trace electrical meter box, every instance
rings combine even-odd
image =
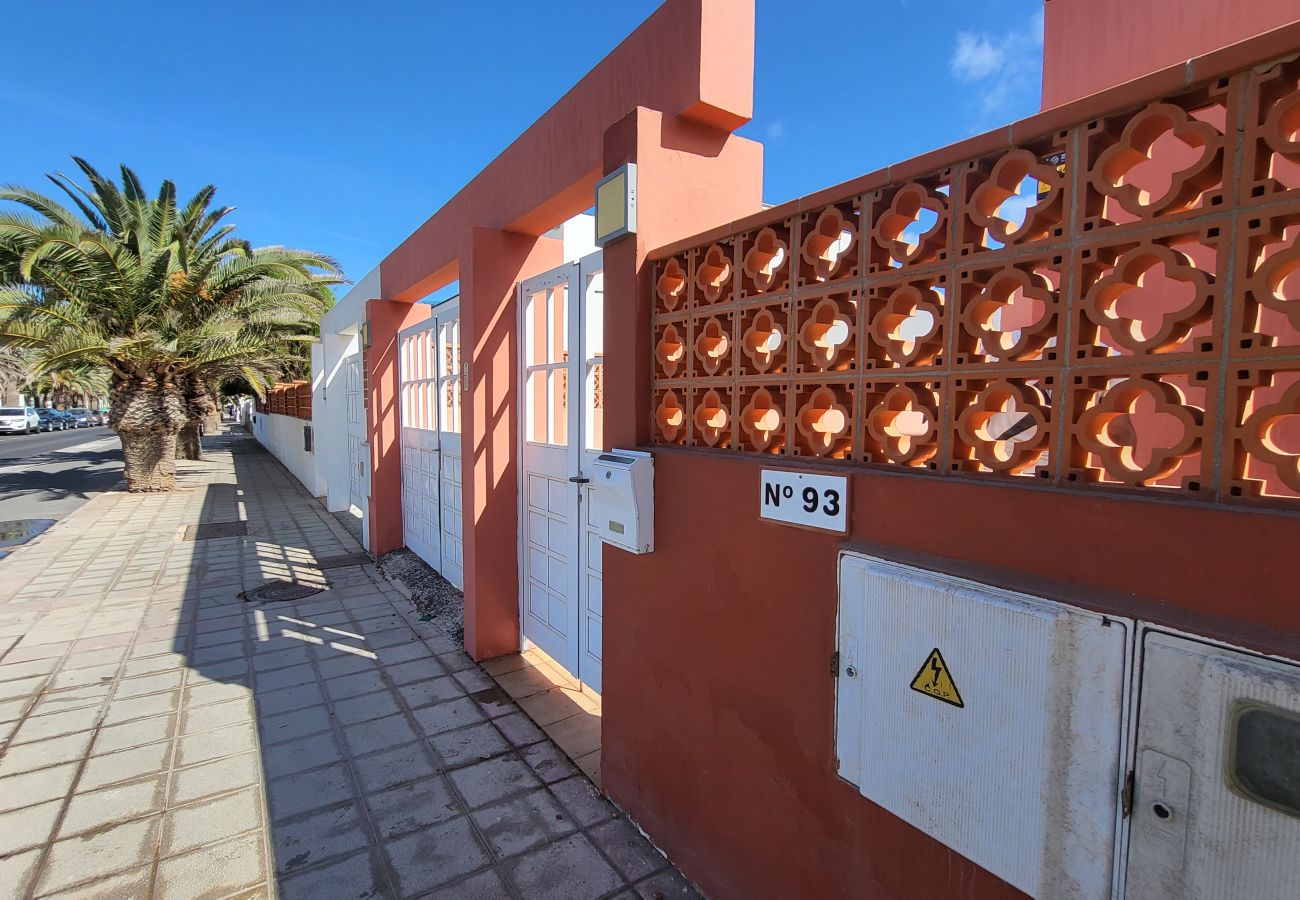
[[[652,553],[654,547],[653,524],[653,457],[647,452],[616,449],[596,457],[593,467],[588,514],[589,528],[606,543],[636,554]]]

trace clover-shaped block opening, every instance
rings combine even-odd
[[[1227,114],[1226,101],[1217,97],[1188,98],[1186,106],[1171,102],[1155,102],[1125,119],[1110,120],[1105,131],[1091,140],[1090,196],[1087,212],[1092,228],[1101,223],[1122,224],[1212,207],[1222,203],[1224,182],[1224,132]]]
[[[741,387],[737,407],[737,443],[742,450],[775,455],[784,452],[787,440],[787,388],[782,385],[762,385]]]
[[[1093,382],[1073,429],[1076,442],[1086,452],[1090,479],[1134,487],[1142,486],[1204,490],[1202,482],[1203,460],[1204,387],[1195,388],[1201,396],[1198,406],[1191,396],[1196,378],[1164,373],[1112,379],[1106,384],[1102,375],[1087,380]]]
[[[1250,200],[1270,200],[1286,192],[1300,189],[1300,61],[1290,60],[1276,65],[1265,71],[1253,73],[1248,88],[1246,150],[1243,162],[1244,177],[1243,196]]]
[[[939,425],[940,387],[937,382],[868,383],[864,394],[863,439],[862,459],[867,462],[889,464],[913,468],[934,468],[933,461],[939,450]]]
[[[1095,254],[1100,265],[1087,265],[1088,285],[1081,306],[1089,328],[1080,328],[1080,339],[1090,339],[1092,346],[1080,348],[1079,357],[1185,352],[1211,353],[1216,347],[1216,334],[1210,325],[1216,314],[1214,276],[1217,264],[1215,250],[1193,239],[1176,242],[1142,243],[1109,258],[1104,250]]]
[[[965,273],[962,286],[961,329],[959,333],[957,363],[961,365],[979,363],[1043,360],[1055,360],[1057,356],[1060,271],[1055,266],[1030,264],[1009,264],[1003,268]]]
[[[946,287],[941,278],[932,281],[903,284],[880,288],[869,304],[870,321],[868,331],[871,347],[867,364],[868,368],[921,366],[941,364],[944,347],[944,322],[946,314]]]
[[[789,221],[764,228],[740,238],[741,266],[741,297],[746,298],[789,290],[792,265],[790,246],[790,226]]]
[[[733,267],[730,245],[716,243],[701,251],[697,251],[696,272],[696,286],[703,303],[720,303],[729,301],[732,297],[733,283]]]
[[[686,373],[687,337],[687,327],[685,322],[668,322],[656,324],[656,338],[654,348],[655,374],[658,379],[683,377]]]
[[[955,426],[954,469],[959,471],[1006,474],[1030,477],[1050,475],[1050,427],[1054,380],[1052,375],[1001,380],[959,379],[954,386],[958,411]]]
[[[684,262],[676,256],[660,262],[655,283],[655,289],[658,311],[671,313],[686,308],[688,295],[688,274]]]
[[[800,285],[804,286],[857,276],[859,269],[857,261],[859,218],[857,205],[851,201],[826,207],[819,211],[804,215],[801,219]]]
[[[895,190],[878,192],[873,203],[874,222],[872,228],[868,272],[879,272],[940,261],[946,258],[951,186],[944,180],[928,179],[923,182],[908,182]]]
[[[721,388],[698,389],[693,406],[692,420],[694,427],[692,441],[694,445],[722,449],[730,447],[732,442],[732,429],[731,390],[725,387]]]
[[[859,300],[856,292],[845,292],[819,297],[803,298],[798,301],[797,310],[798,371],[802,373],[848,371],[856,369],[856,354]]]
[[[1247,239],[1244,263],[1247,268],[1245,288],[1234,326],[1233,350],[1266,351],[1300,348],[1300,212],[1270,217],[1262,216],[1247,220]]]
[[[1228,489],[1229,497],[1300,499],[1300,370],[1292,369],[1252,368],[1239,370],[1233,424],[1233,471],[1239,473]]]
[[[973,173],[968,177],[977,183],[971,192],[967,210],[971,225],[976,229],[975,237],[979,246],[986,249],[999,249],[1010,244],[1019,244],[1061,236],[1064,232],[1061,224],[1065,207],[1067,159],[1060,150],[1040,155],[1027,149],[1019,148],[1002,155],[983,176]]]
[[[652,415],[652,428],[657,443],[685,445],[688,436],[689,428],[685,389],[663,389],[655,392],[655,403]]]
[[[740,339],[739,375],[767,374],[778,374],[788,371],[789,343],[788,304],[782,303],[744,310],[740,318]]]
[[[807,385],[797,388],[794,418],[795,432],[795,455],[835,459],[846,459],[852,455],[855,384],[849,383],[831,383],[819,386]]]
[[[713,377],[727,375],[732,371],[732,362],[734,351],[732,328],[733,320],[731,314],[722,314],[696,319],[693,328],[695,366],[693,372],[698,377]]]

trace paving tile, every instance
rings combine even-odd
[[[438,776],[371,795],[365,801],[382,838],[392,838],[454,817],[460,813],[459,805],[444,780]]]
[[[195,734],[183,736],[180,740],[177,764],[181,766],[187,766],[226,756],[251,751],[257,749],[255,728],[251,721]]]
[[[383,865],[368,852],[363,852],[324,866],[280,879],[278,886],[282,900],[320,900],[324,898],[364,898],[389,896],[387,882],[382,878]]]
[[[37,849],[24,853],[0,857],[0,896],[11,897],[23,897],[34,877],[41,858],[41,850]]]
[[[131,678],[125,678],[118,682],[114,698],[124,698],[135,697],[175,690],[180,687],[183,678],[184,670],[180,669],[170,669],[165,671]]]
[[[464,697],[466,692],[460,684],[450,676],[434,678],[399,686],[398,691],[410,707],[417,708]]]
[[[346,764],[338,763],[327,767],[271,780],[267,784],[266,788],[272,819],[278,821],[310,811],[351,799],[356,791],[351,773]]]
[[[56,657],[19,662],[0,661],[0,682],[44,676],[53,672],[60,660]]]
[[[676,870],[668,869],[636,885],[637,895],[645,900],[702,900],[702,896]]]
[[[628,881],[634,882],[668,866],[666,858],[626,819],[620,818],[586,832],[589,837]]]
[[[266,779],[300,773],[342,760],[344,756],[333,734],[326,732],[300,738],[263,748],[261,753]]]
[[[418,709],[412,713],[426,736],[430,736],[463,727],[467,725],[483,721],[485,717],[473,701],[467,697]]]
[[[171,741],[162,741],[89,758],[78,782],[78,790],[91,790],[113,784],[132,780],[162,771],[170,764]]]
[[[395,684],[406,684],[440,677],[448,674],[446,669],[432,656],[425,657],[394,665],[384,665],[384,671]]]
[[[537,725],[524,713],[516,713],[493,719],[493,725],[516,747],[522,747],[545,739],[545,735]]]
[[[315,682],[274,690],[264,690],[259,687],[255,695],[259,716],[270,716],[284,713],[311,706],[320,706],[324,704],[324,694]]]
[[[359,811],[353,803],[347,803],[290,821],[279,823],[271,830],[277,873],[288,874],[335,857],[349,854],[368,845],[368,840]]]
[[[160,817],[155,816],[148,819],[118,825],[85,835],[61,840],[52,845],[36,893],[48,893],[109,875],[140,867],[151,860],[156,846]]]
[[[300,664],[259,674],[255,678],[258,692],[273,691],[293,686],[314,683],[317,679],[317,674],[310,664]]]
[[[232,700],[210,705],[186,709],[182,712],[180,728],[182,734],[191,734],[248,721],[254,717],[251,699]]]
[[[171,805],[181,805],[204,797],[257,783],[260,773],[260,761],[255,753],[248,753],[240,755],[227,757],[173,772],[170,799]]]
[[[398,713],[400,709],[390,692],[384,691],[335,701],[333,705],[334,716],[338,721],[348,724],[365,722]]]
[[[159,862],[152,900],[189,900],[193,898],[226,896],[266,880],[265,851],[261,833],[253,833]]]
[[[123,677],[128,678],[142,675],[153,674],[187,666],[186,657],[182,654],[171,652],[166,652],[140,659],[129,658],[122,667]]]
[[[520,699],[519,705],[538,725],[545,727],[559,721],[581,713],[594,711],[594,702],[584,697],[580,692],[565,688],[553,688],[549,691]]]
[[[585,836],[579,833],[529,852],[507,866],[508,875],[521,895],[532,900],[594,900],[624,885],[624,881],[601,855]]]
[[[183,697],[183,704],[188,707],[200,706],[229,700],[246,699],[252,696],[252,689],[242,683],[213,681],[192,686],[186,686]]]
[[[16,745],[89,730],[94,727],[101,714],[101,710],[97,706],[41,715],[29,716],[18,729],[10,745]]]
[[[52,894],[43,895],[50,900],[118,900],[118,898],[139,898],[148,896],[153,873],[153,866],[147,865],[128,872],[89,882],[78,887]]]
[[[71,669],[66,668],[55,675],[51,682],[51,689],[56,690],[62,690],[112,682],[120,667],[118,663],[109,664]],[[67,664],[74,664],[78,661],[75,656],[69,660]]]
[[[512,896],[501,877],[495,870],[487,870],[436,890],[428,895],[428,900],[509,900]]]
[[[578,770],[564,753],[548,740],[520,749],[519,754],[529,765],[537,776],[545,783],[552,783],[576,775]]]
[[[387,685],[381,673],[376,669],[368,671],[356,672],[336,677],[329,678],[325,683],[325,690],[332,699],[339,700],[387,689]]]
[[[104,705],[112,688],[112,684],[94,684],[81,687],[42,694],[32,708],[32,715],[41,715],[88,707],[100,707]]]
[[[549,789],[560,801],[573,818],[584,828],[594,824],[616,818],[618,814],[610,803],[602,797],[594,786],[586,777],[578,776],[550,785]]]
[[[128,722],[123,724],[101,726],[96,735],[92,747],[92,754],[101,755],[170,738],[174,727],[174,716],[165,715]]]
[[[0,859],[15,852],[43,844],[51,835],[58,816],[63,806],[62,798],[33,806],[0,814]]]
[[[449,777],[471,808],[481,807],[521,791],[539,787],[540,783],[529,768],[518,756],[510,755],[495,758],[450,772]]]
[[[172,712],[178,707],[179,693],[174,691],[126,699],[113,699],[108,705],[104,720],[106,726]]]
[[[270,745],[312,734],[331,730],[331,717],[323,707],[309,707],[288,713],[261,718],[258,723],[263,745]]]
[[[224,839],[259,825],[261,803],[256,788],[250,788],[237,793],[199,802],[186,807],[170,810],[165,816],[162,849],[164,855],[173,855]]]
[[[511,856],[563,836],[575,830],[576,825],[553,796],[544,790],[539,790],[475,811],[471,816],[495,854],[500,857]]]
[[[100,828],[108,823],[121,822],[151,814],[163,808],[166,791],[166,776],[155,775],[144,779],[75,795],[69,804],[59,831],[60,837],[67,837]]]
[[[353,761],[363,792],[369,794],[406,782],[431,778],[436,772],[427,752],[422,744],[417,743],[358,758]]]
[[[436,734],[429,738],[429,742],[443,762],[445,768],[455,768],[490,758],[511,751],[511,746],[491,723],[482,723],[453,731]]]
[[[89,749],[93,733],[88,731],[55,738],[10,746],[0,754],[0,777],[22,773],[62,763],[80,760]]]
[[[71,786],[76,774],[77,764],[68,764],[29,772],[0,779],[0,811],[13,810],[65,796]]]
[[[418,735],[408,722],[405,716],[399,713],[370,721],[366,721],[349,725],[344,728],[344,737],[352,753],[359,755],[390,748],[417,740]]]
[[[400,894],[405,897],[417,895],[476,870],[490,862],[490,856],[479,843],[467,818],[463,817],[435,825],[407,836],[386,842],[385,849],[399,883]]]

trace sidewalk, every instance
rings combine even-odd
[[[471,659],[430,623],[421,623],[407,601],[368,562],[359,565],[357,541],[250,437],[207,438],[208,460],[182,464],[177,492],[163,495],[102,494],[0,564],[0,897],[268,897],[645,898],[694,896],[685,882]],[[277,580],[320,591],[297,600],[245,601],[239,594]]]

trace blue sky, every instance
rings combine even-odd
[[[120,0],[113,3],[6,3],[5,77],[0,83],[0,114],[8,126],[0,145],[0,182],[43,188],[45,172],[72,170],[70,155],[82,155],[103,171],[129,163],[150,187],[171,177],[186,196],[208,182],[219,186],[218,201],[238,207],[233,219],[252,242],[299,245],[334,255],[356,281],[454,193],[659,5],[655,0],[486,0],[476,3],[414,3],[407,0],[236,0],[221,5]],[[741,132],[766,144],[765,199],[781,202],[1035,112],[1040,98],[1041,0],[852,0],[831,6],[759,0],[754,120]]]

